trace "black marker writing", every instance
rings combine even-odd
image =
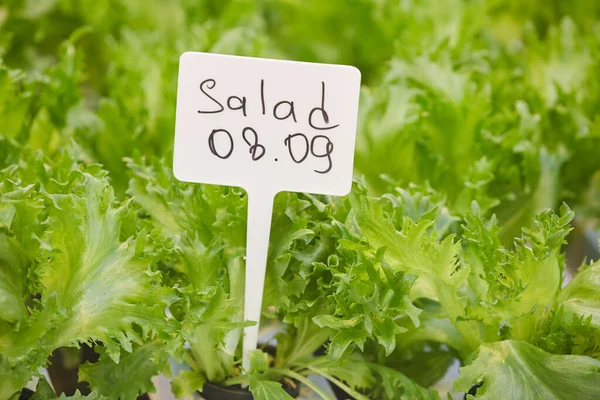
[[[257,161],[265,155],[266,151],[264,146],[258,143],[258,134],[254,129],[250,127],[245,127],[242,132],[242,137],[249,147],[250,145],[249,152],[251,155],[253,161]],[[248,139],[247,134],[250,131],[252,135],[252,140]],[[257,150],[259,154],[257,156]]]
[[[280,120],[284,120],[291,116],[292,116],[294,122],[297,122],[295,112],[294,106],[294,102],[292,101],[280,101],[274,106],[273,111],[273,115],[276,119]],[[287,105],[288,107],[288,112],[287,114],[283,116],[279,116],[277,112],[277,111],[281,105]]]
[[[339,124],[327,127],[322,127],[316,126],[313,122],[313,115],[316,111],[320,111],[324,120],[325,124],[329,124],[329,118],[328,114],[325,109],[325,82],[322,82],[322,87],[321,106],[313,108],[309,114],[308,120],[309,124],[313,129],[320,130],[328,130],[333,129],[339,126]]]
[[[266,111],[265,103],[264,88],[264,79],[261,79],[261,88],[260,86],[261,96],[262,114],[265,115]]]
[[[230,157],[233,151],[234,147],[234,143],[233,139],[231,135],[227,130],[223,129],[214,129],[209,136],[208,141],[209,149],[212,154],[222,159],[226,159]],[[220,132],[222,132],[226,134],[228,138],[230,143],[230,147],[228,152],[224,156],[220,154],[217,150],[214,142],[215,140],[215,135]]]
[[[216,81],[213,79],[205,79],[200,85],[200,89],[204,95],[205,95],[215,103],[219,106],[220,110],[216,110],[206,111],[198,110],[198,113],[204,113],[208,114],[219,113],[223,111],[224,109],[223,105],[211,96],[205,91],[204,86],[205,86],[209,89],[213,89],[216,85]]]
[[[301,132],[287,135],[284,140],[284,144],[287,148],[292,161],[297,164],[303,163],[310,155],[318,159],[324,159],[327,164],[323,167],[312,170],[316,173],[325,174],[331,171],[333,167],[332,154],[334,150],[334,144],[328,136],[321,134],[312,137]],[[222,103],[209,94],[209,90],[216,88],[215,79],[206,79],[200,83],[200,91],[217,106],[210,110],[197,110],[202,114],[215,114],[223,112],[226,108],[232,111],[240,111],[244,117],[248,117],[248,98],[244,96],[231,95]],[[273,118],[280,121],[291,118],[297,124],[295,102],[291,100],[284,100],[277,102],[272,108],[268,107],[271,115],[267,115],[266,83],[264,79],[260,79],[260,98],[262,114],[268,118]],[[234,139],[227,129],[213,129],[208,138],[208,146],[211,153],[221,159],[228,159],[233,153],[235,145]],[[308,126],[318,131],[330,130],[339,127],[341,124],[333,124],[326,109],[326,83],[321,80],[321,94],[320,105],[313,108],[308,115]],[[265,156],[267,151],[263,136],[263,143],[261,144],[257,130],[247,125],[241,132],[242,138],[247,145],[252,161],[259,161]],[[254,109],[252,108],[255,97],[251,97],[250,114]],[[313,160],[310,164],[317,163],[322,165],[323,161]],[[280,158],[274,157],[276,163]],[[237,135],[235,140],[239,140]]]
[[[327,168],[323,171],[315,170],[314,171],[321,174],[324,174],[328,172],[332,169],[332,161],[331,154],[333,151],[334,145],[328,137],[323,135],[317,135],[312,138],[311,143],[311,151],[312,155],[318,158],[323,158],[327,157],[329,164]],[[318,139],[322,139],[326,140],[325,148],[325,152],[321,154],[317,154],[315,151],[315,143]]]
[[[246,111],[246,98],[245,96],[241,98],[237,96],[230,96],[227,100],[227,105],[229,109],[234,110],[242,110],[244,116],[247,116]],[[237,100],[239,104],[237,107],[233,107],[231,104],[232,99],[233,100]]]
[[[309,143],[308,139],[305,134],[299,133],[294,133],[296,134],[291,134],[284,140],[284,144],[288,147],[288,149],[290,156],[295,163],[302,163],[307,157],[309,153]],[[293,147],[294,142],[293,141],[294,138],[302,138],[304,143],[304,154],[301,158],[296,158],[294,154]]]

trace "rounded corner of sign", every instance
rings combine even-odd
[[[344,190],[338,194],[338,196],[343,197],[348,196],[351,192],[352,186],[348,187],[350,188]]]
[[[362,73],[358,67],[351,65],[346,66],[349,68],[356,77],[359,82],[361,81],[362,77]]]
[[[179,60],[180,63],[184,62],[187,58],[191,57],[196,53],[192,51],[185,51],[180,55]]]
[[[352,181],[350,181],[350,182],[342,187],[341,187],[334,193],[332,193],[332,195],[342,197],[346,196],[350,194],[352,189]]]
[[[175,163],[174,162],[173,169],[173,175],[177,181],[185,182],[187,181],[184,175],[180,169],[177,165],[179,164]]]

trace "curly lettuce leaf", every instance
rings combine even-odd
[[[370,198],[364,195],[357,195],[352,198],[354,212],[352,216],[363,240],[367,240],[370,247],[364,250],[373,250],[385,249],[385,259],[394,270],[401,270],[407,273],[419,276],[432,282],[438,280],[444,281],[451,285],[459,284],[464,273],[458,273],[457,256],[461,245],[454,242],[454,235],[449,235],[439,242],[437,233],[432,229],[434,225],[433,214],[429,216],[425,214],[422,219],[413,217],[403,213],[402,209],[392,202],[391,210],[385,207],[389,204],[389,198]]]
[[[586,355],[600,360],[600,303],[598,295],[600,288],[600,264],[597,262],[591,265],[583,265],[576,275],[559,294],[554,309],[544,325],[536,342],[540,347],[552,353]]]
[[[473,331],[461,321],[457,321],[458,316],[463,316],[467,298],[455,295],[464,284],[469,272],[469,267],[459,264],[460,243],[454,240],[453,233],[440,239],[434,228],[434,221],[428,218],[435,216],[436,208],[429,215],[425,214],[423,219],[418,218],[414,220],[403,212],[402,208],[387,198],[381,199],[357,195],[352,199],[354,207],[354,220],[362,239],[369,244],[361,250],[368,252],[382,252],[384,261],[389,264],[392,270],[416,276],[418,277],[416,284],[424,288],[433,298],[439,302],[468,342],[476,342]]]
[[[591,265],[582,267],[575,276],[562,291],[558,298],[558,302],[563,312],[563,316],[566,321],[573,318],[590,318],[590,325],[600,330],[600,261]]]
[[[469,399],[552,399],[574,398],[587,400],[597,399],[600,395],[600,361],[585,356],[569,355],[552,355],[528,343],[510,340],[481,345],[477,358],[469,365],[461,368],[459,377],[454,384],[454,389],[466,392],[474,385],[483,382],[482,386],[478,388],[476,396],[468,395]]]
[[[560,291],[564,259],[562,247],[569,232],[573,213],[567,206],[562,205],[559,216],[549,210],[543,212],[536,216],[531,229],[524,229],[522,237],[516,240],[512,251],[501,246],[495,219],[484,221],[475,206],[465,222],[465,261],[471,265],[476,274],[470,277],[469,283],[472,291],[472,298],[467,315],[483,323],[481,337],[490,340],[499,340],[504,334],[516,340],[533,340],[539,328],[539,324],[545,317]]]
[[[234,364],[239,354],[238,345],[242,330],[246,326],[252,325],[254,322],[244,322],[240,314],[238,301],[231,299],[223,289],[217,287],[204,292],[190,292],[186,297],[195,298],[187,311],[179,333],[185,341],[189,343],[189,353],[191,357],[184,355],[184,359],[190,364],[195,371],[200,371],[212,382],[222,382],[230,376],[238,374],[240,369]]]
[[[427,389],[419,385],[401,373],[391,368],[379,364],[369,363],[369,366],[372,370],[377,383],[373,386],[372,393],[370,393],[371,398],[411,400],[439,400],[440,396],[436,391]]]
[[[247,325],[243,321],[243,299],[245,231],[246,204],[241,190],[207,185],[193,185],[180,182],[175,179],[170,168],[165,166],[156,158],[148,166],[143,158],[127,159],[131,177],[129,190],[140,209],[137,223],[153,231],[152,244],[169,249],[159,266],[183,299],[170,310],[179,322],[177,341],[182,345],[174,354],[177,358],[187,357],[182,347],[184,342],[190,342],[188,363],[196,370],[201,370],[211,382],[221,382],[235,372],[234,359],[237,355],[242,328]]]
[[[587,317],[565,314],[563,308],[558,308],[558,311],[553,311],[547,319],[534,343],[542,349],[554,354],[562,354],[585,355],[593,358],[600,359],[600,330],[594,325],[591,314]]]
[[[384,263],[374,263],[368,259],[364,259],[344,272],[335,273],[333,284],[337,288],[333,298],[336,302],[336,308],[333,315],[320,315],[313,318],[314,322],[322,328],[326,327],[332,329],[332,340],[328,349],[328,354],[334,359],[339,359],[350,345],[355,344],[362,349],[367,338],[372,337],[385,349],[386,356],[392,353],[396,345],[396,335],[407,330],[397,324],[396,319],[398,315],[405,314],[409,316],[415,326],[419,325],[418,317],[420,310],[413,306],[412,302],[408,296],[412,282],[405,278],[403,274],[397,273]]]
[[[463,242],[454,241],[454,234],[439,235],[433,224],[439,217],[440,207],[424,208],[417,212],[408,206],[406,196],[374,198],[356,194],[352,197],[354,230],[366,244],[352,244],[359,254],[382,254],[382,260],[394,270],[417,276],[412,295],[438,301],[443,312],[440,318],[446,317],[452,325],[443,326],[442,319],[428,319],[428,327],[416,329],[432,335],[422,339],[440,340],[456,349],[465,358],[483,342],[511,338],[521,340],[533,340],[560,290],[564,257],[561,251],[574,214],[565,204],[558,215],[547,209],[538,215],[530,228],[524,229],[521,237],[515,241],[513,250],[502,246],[495,218],[485,218],[475,202],[465,217],[463,227],[459,232]],[[461,338],[455,340],[457,330]]]
[[[43,204],[43,211],[33,213],[34,217],[29,219],[31,232],[20,243],[28,247],[30,239],[37,243],[30,254],[32,267],[28,272],[28,292],[32,297],[38,293],[39,299],[33,299],[28,306],[29,315],[12,330],[5,326],[1,331],[0,352],[7,371],[14,371],[0,378],[1,383],[7,382],[12,373],[20,376],[21,381],[10,384],[15,391],[25,384],[28,370],[30,376],[46,363],[47,356],[55,349],[62,346],[78,346],[80,342],[101,341],[106,348],[109,356],[118,361],[122,349],[131,352],[133,343],[142,343],[168,327],[164,309],[174,300],[172,292],[161,285],[160,276],[151,270],[160,253],[147,246],[147,234],[143,231],[133,237],[121,240],[121,225],[128,213],[128,204],[117,204],[105,173],[95,165],[86,167],[73,163],[67,155],[53,163],[41,157],[28,159],[29,163],[20,165],[16,173],[23,188],[34,186],[34,198]],[[14,195],[16,211],[26,210],[13,221],[25,221],[28,201],[26,197],[18,201]],[[17,238],[24,227],[15,227],[13,222],[12,232]]]
[[[144,245],[144,232],[136,239],[120,240],[120,221],[128,206],[115,207],[113,190],[105,180],[85,172],[72,171],[66,186],[69,190],[65,193],[50,193],[42,188],[42,193],[47,199],[49,229],[43,239],[49,249],[40,262],[38,273],[44,289],[41,302],[50,310],[64,310],[64,317],[54,339],[54,346],[72,345],[79,341],[93,339],[102,341],[107,348],[109,354],[116,362],[119,358],[118,345],[131,352],[131,343],[148,337],[165,325],[164,307],[171,302],[170,292],[160,285],[159,276],[152,272],[151,267],[155,260],[153,252],[148,253]]]
[[[283,344],[296,343],[278,354],[285,359],[295,359],[310,355],[309,349],[317,350],[327,339],[328,334],[332,339],[327,348],[330,357],[337,360],[350,348],[355,345],[362,349],[367,338],[374,338],[389,354],[396,345],[396,334],[403,330],[396,323],[397,314],[408,313],[418,325],[418,310],[413,307],[409,294],[413,279],[391,269],[382,258],[382,253],[370,254],[363,252],[352,223],[353,213],[348,199],[333,199],[323,196],[287,194],[276,198],[273,227],[274,231],[269,254],[271,258],[267,275],[267,294],[264,302],[275,305],[277,310],[282,313],[284,322],[293,323],[296,331],[289,340],[280,336]],[[288,355],[290,349],[302,350]],[[314,323],[323,330],[315,329]]]
[[[36,221],[41,211],[42,205],[39,198],[36,198],[34,186],[19,187],[11,182],[11,173],[0,174],[0,179],[5,178],[0,183],[0,194],[2,201],[0,208],[0,319],[10,323],[14,323],[25,320],[28,315],[26,308],[27,297],[29,288],[27,276],[32,262],[31,251],[35,241],[36,227]]]
[[[154,340],[141,345],[135,345],[131,352],[122,351],[118,364],[111,360],[102,346],[94,349],[100,353],[100,357],[97,363],[89,363],[79,366],[79,381],[87,381],[93,391],[108,398],[132,399],[148,392],[155,393],[155,387],[151,380],[153,376],[170,371],[163,348],[164,344],[158,340]]]

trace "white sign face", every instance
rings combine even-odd
[[[282,191],[307,192],[320,194],[345,195],[351,190],[360,83],[360,71],[354,67],[346,66],[274,60],[191,52],[186,52],[180,57],[174,153],[174,176],[182,181],[243,187],[250,193],[261,191],[273,194]]]
[[[178,83],[174,156],[174,174],[177,179],[190,182],[236,186],[246,189],[248,196],[248,222],[247,229],[244,319],[258,323],[244,329],[243,354],[243,369],[249,368],[249,352],[256,349],[267,260],[273,197],[280,191],[310,192],[319,194],[346,195],[351,189],[361,73],[355,67],[261,59],[190,52],[181,55]]]

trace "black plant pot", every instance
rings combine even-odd
[[[201,394],[206,400],[255,400],[252,394],[248,389],[244,389],[239,385],[224,387],[215,383],[205,382]],[[294,381],[293,385],[283,381],[282,384],[284,391],[294,399],[299,396],[299,389],[298,382]],[[276,346],[267,345],[262,348],[263,351],[274,357],[276,353]]]
[[[35,393],[36,392],[27,388],[23,388],[19,396],[18,400],[29,400]],[[145,394],[138,397],[137,400],[149,400],[149,398],[148,394]]]
[[[335,384],[329,381],[328,381],[333,392],[338,400],[345,400],[352,399],[352,397],[347,393]]]
[[[91,391],[87,384],[83,382],[79,382],[78,375],[78,366],[87,362],[93,363],[97,362],[99,358],[98,354],[94,351],[94,345],[89,345],[84,342],[78,350],[71,348],[61,348],[55,349],[48,359],[48,364],[47,369],[51,384],[56,393],[71,396],[78,390],[84,395],[88,395]]]
[[[29,389],[26,388],[22,389],[22,390],[18,400],[28,400],[32,397],[35,392]]]
[[[469,390],[464,396],[464,400],[466,400],[468,395],[476,396],[477,392],[477,389],[483,385],[483,382],[480,382],[480,383],[473,385],[472,386]]]
[[[247,389],[243,389],[238,385],[229,387],[225,387],[209,382],[204,383],[203,390],[201,396],[207,400],[254,400],[252,393]],[[297,398],[299,394],[299,389],[297,385],[293,387],[290,385],[286,385],[284,381],[282,385],[287,394],[293,398]]]

